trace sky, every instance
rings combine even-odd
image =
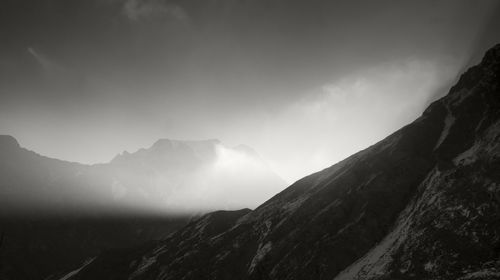
[[[306,175],[330,166],[348,156],[373,144],[418,117],[430,102],[444,95],[466,67],[478,62],[485,50],[500,42],[499,2],[495,0],[370,1],[294,0],[51,0],[6,0],[0,3],[0,133],[14,136],[22,146],[47,156],[84,163],[108,162],[118,153],[151,146],[158,138],[194,140],[217,138],[227,145],[245,144],[255,149],[279,175],[290,183]]]

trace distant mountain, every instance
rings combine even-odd
[[[285,187],[285,182],[275,174],[271,170],[255,151],[248,147],[240,146],[233,148],[225,146],[218,140],[192,141],[184,141],[161,139],[147,149],[142,149],[134,153],[125,152],[115,157],[109,164],[101,167],[106,174],[110,174],[112,179],[111,183],[114,198],[134,204],[141,198],[148,203],[152,201],[161,208],[165,208],[174,211],[202,211],[218,209],[235,209],[247,207],[254,208],[280,191]]]
[[[85,165],[48,158],[21,147],[13,137],[2,135],[0,139],[0,235],[4,234],[4,240],[0,248],[0,279],[42,279],[71,268],[89,258],[113,248],[125,250],[129,247],[148,242],[152,243],[184,225],[195,215],[219,208],[236,209],[243,207],[254,207],[284,188],[285,183],[267,167],[255,152],[249,148],[228,148],[217,140],[189,141],[159,140],[152,147],[132,153],[125,152],[115,157],[109,164]]]
[[[420,118],[376,144],[324,170],[301,179],[254,210],[244,210],[232,212],[214,212],[192,222],[155,246],[127,254],[101,255],[65,279],[345,279],[500,279],[500,44],[487,52],[481,63],[466,71],[445,97],[431,104]]]
[[[225,147],[219,140],[193,141],[181,141],[162,139],[147,149],[141,149],[134,153],[123,152],[107,164],[86,165],[58,160],[45,157],[20,147],[16,140],[10,136],[0,136],[0,207],[2,214],[26,214],[30,215],[46,212],[52,213],[67,212],[107,212],[126,211],[133,212],[142,211],[155,213],[200,212],[217,209],[234,209],[256,206],[284,188],[285,182],[268,167],[255,151],[241,146],[234,148]]]
[[[110,198],[105,189],[93,188],[94,184],[86,180],[82,175],[88,174],[91,167],[80,164],[62,161],[42,156],[26,149],[22,148],[12,136],[0,135],[0,215],[9,217],[14,214],[31,215],[38,215],[42,210],[50,212],[63,208],[69,210],[77,208],[90,201],[96,204],[102,204]],[[93,207],[93,205],[86,206]]]

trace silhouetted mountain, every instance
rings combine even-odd
[[[124,153],[115,157],[110,163],[93,165],[78,164],[45,157],[21,147],[12,136],[0,136],[0,233],[5,232],[5,240],[0,252],[0,279],[43,279],[49,275],[72,268],[86,259],[112,248],[125,248],[161,238],[185,224],[193,215],[210,209],[223,208],[252,207],[258,202],[264,201],[284,187],[284,182],[261,161],[257,155],[225,147],[218,140],[190,141],[158,140],[150,149],[142,149],[134,153]],[[232,161],[226,167],[224,160]],[[237,178],[246,180],[239,182]]]
[[[251,212],[215,212],[200,218],[149,249],[127,255],[126,260],[118,263],[108,256],[99,256],[66,279],[321,279],[500,279],[500,273],[500,83],[500,44],[487,52],[481,63],[467,71],[445,97],[431,104],[420,118],[376,144],[324,170],[301,179]],[[220,223],[227,217],[228,223]]]
[[[14,214],[31,215],[37,215],[42,211],[51,212],[63,208],[69,210],[81,207],[89,201],[99,204],[107,199],[106,190],[95,188],[91,191],[93,184],[84,180],[80,175],[87,173],[90,167],[85,165],[58,160],[45,157],[20,147],[16,140],[10,136],[0,136],[0,215],[9,217]]]
[[[267,165],[249,148],[228,148],[217,140],[193,141],[159,140],[148,149],[141,149],[134,153],[125,152],[115,157],[109,164],[86,165],[58,160],[45,157],[20,147],[16,140],[10,136],[0,136],[0,208],[3,215],[21,214],[36,215],[40,213],[103,212],[113,213],[119,211],[135,212],[139,211],[156,213],[197,212],[223,208],[228,209],[235,209],[243,207],[255,207],[285,187],[285,182],[269,169]]]

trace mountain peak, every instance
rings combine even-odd
[[[7,135],[0,135],[0,148],[19,148],[20,146],[18,142],[13,136]]]

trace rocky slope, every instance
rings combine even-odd
[[[487,52],[481,63],[467,71],[445,97],[431,104],[420,118],[376,144],[322,171],[303,178],[269,200],[253,211],[215,212],[193,222],[153,247],[128,256],[127,261],[117,264],[100,256],[67,279],[465,279],[500,279],[500,44]],[[111,271],[121,271],[119,277]]]

